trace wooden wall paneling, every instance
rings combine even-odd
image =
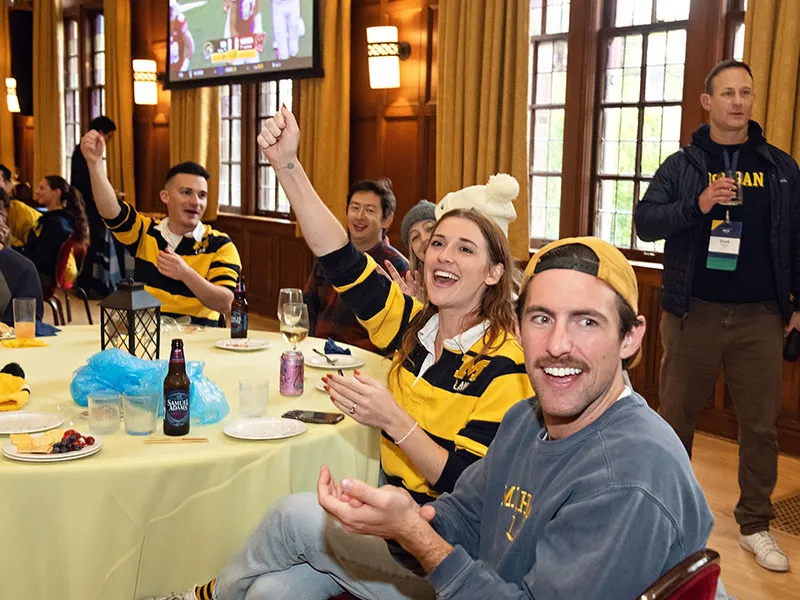
[[[393,222],[389,230],[389,236],[392,244],[402,252],[406,251],[402,243],[400,228],[403,217],[414,204],[423,197],[424,192],[420,192],[418,184],[421,168],[419,161],[420,145],[424,145],[425,139],[420,140],[419,132],[421,128],[419,122],[414,114],[403,117],[388,117],[384,119],[387,138],[392,140],[391,146],[387,148],[387,153],[383,173],[392,180],[397,202],[397,211]]]
[[[397,214],[389,233],[391,242],[403,250],[399,234],[402,218],[409,208],[424,197],[435,201],[435,67],[436,53],[432,45],[436,40],[437,3],[424,0],[354,0],[351,55],[351,134],[350,181],[386,175],[392,179],[398,204]],[[393,90],[373,90],[369,88],[368,65],[366,54],[366,27],[379,24],[389,24],[398,27],[398,38],[411,44],[411,57],[400,64],[401,87]]]
[[[159,199],[159,192],[162,188],[167,171],[170,165],[169,150],[169,121],[170,93],[158,85],[158,104],[154,106],[134,105],[134,148],[136,149],[134,161],[137,205],[144,211],[162,211],[163,205]],[[132,26],[131,39],[132,58],[142,58],[156,60],[158,73],[167,72],[167,31],[166,18],[168,7],[168,0],[154,0],[150,2],[141,2],[136,4],[136,9],[131,11]]]
[[[18,171],[19,181],[29,183],[33,190],[38,182],[32,182],[33,173],[34,152],[34,137],[35,119],[31,116],[26,116],[19,114],[14,114],[13,116],[15,159]]]
[[[639,288],[639,310],[646,320],[646,331],[643,343],[643,356],[641,361],[630,373],[633,386],[636,391],[646,398],[649,404],[654,408],[658,409],[658,378],[662,354],[662,350],[659,332],[659,326],[661,310],[659,305],[660,301],[661,269],[648,266],[635,267]]]
[[[600,86],[596,76],[598,64],[598,34],[601,23],[601,0],[587,0],[571,4],[566,98],[568,110],[565,116],[564,139],[576,141],[564,144],[562,175],[561,221],[561,237],[589,234],[591,229],[590,216],[593,212],[590,201],[591,195],[591,179],[594,149],[593,137],[596,101]]]
[[[248,300],[251,311],[272,317],[276,313],[278,294],[282,287],[304,287],[314,258],[303,239],[295,236],[295,224],[286,220],[257,217],[245,217],[222,213],[215,223],[215,227],[229,235],[237,247],[243,266],[243,273],[247,281]]]
[[[681,127],[681,145],[688,144],[691,140],[691,134],[698,126],[706,122],[708,116],[700,104],[700,96],[704,90],[704,80],[708,72],[723,56],[725,36],[725,25],[724,16],[727,6],[728,0],[692,0],[690,7],[690,16],[687,34],[686,63],[683,92],[684,104]]]

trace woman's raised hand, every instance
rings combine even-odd
[[[300,131],[294,115],[283,105],[277,113],[266,121],[257,139],[260,150],[275,170],[286,167],[292,162],[296,161],[300,137]]]

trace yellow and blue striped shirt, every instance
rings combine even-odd
[[[399,447],[384,434],[381,447],[381,466],[390,484],[404,486],[420,504],[426,502],[444,492],[452,491],[455,482],[466,467],[485,455],[506,411],[517,402],[534,394],[525,368],[522,348],[511,331],[499,347],[487,349],[483,336],[464,351],[451,344],[446,344],[439,359],[423,372],[421,368],[429,351],[419,342],[400,369],[399,378],[392,371],[387,384],[397,402],[433,440],[448,452],[448,459],[437,483],[428,482]],[[349,245],[319,259],[326,274],[344,301],[351,306],[375,345],[390,352],[397,349],[410,322],[424,307],[414,298],[403,295],[399,287],[375,271],[375,260]]]
[[[219,313],[203,305],[186,284],[163,275],[158,271],[157,264],[158,253],[167,249],[167,243],[158,228],[160,221],[138,213],[130,204],[120,201],[121,211],[116,218],[103,221],[115,237],[130,250],[135,257],[135,279],[145,284],[146,290],[162,302],[162,314],[173,316],[190,315],[194,323],[214,326],[218,323]],[[185,236],[174,250],[190,267],[211,283],[234,289],[241,270],[241,262],[237,249],[229,237],[205,224],[203,236],[199,241]]]

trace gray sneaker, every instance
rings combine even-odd
[[[754,554],[758,564],[764,568],[772,571],[783,572],[788,571],[789,567],[789,563],[788,558],[778,545],[774,537],[767,531],[762,531],[747,536],[741,535],[739,541],[741,547],[746,550]]]

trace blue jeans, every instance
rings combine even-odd
[[[360,598],[380,600],[433,599],[436,594],[426,581],[402,567],[391,556],[383,539],[348,533],[320,507],[315,493],[302,493],[283,498],[261,520],[244,545],[216,577],[214,593],[215,600],[254,600],[258,599],[283,600],[323,600],[346,591]]]

